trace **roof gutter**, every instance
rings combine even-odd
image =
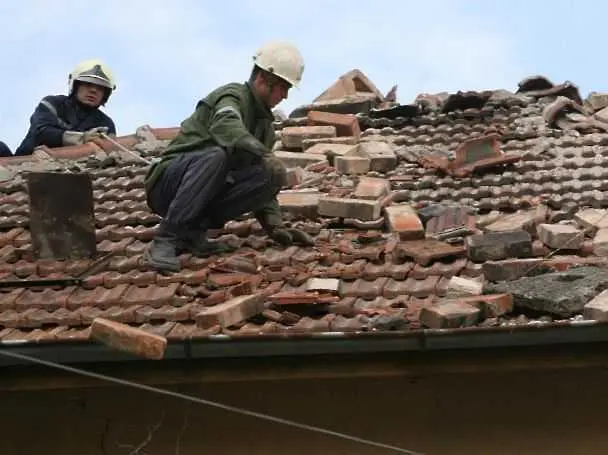
[[[357,333],[337,332],[284,335],[279,334],[244,336],[213,335],[203,339],[172,341],[168,343],[164,358],[168,360],[219,359],[290,356],[339,355],[408,352],[422,352],[456,350],[467,350],[566,344],[595,343],[608,341],[608,323],[593,321],[568,321],[570,322],[508,327],[441,329],[430,329],[411,332],[361,332]],[[0,348],[64,364],[102,362],[147,361],[136,359],[132,356],[89,341],[77,342],[72,341],[45,343],[11,341],[0,343]],[[0,367],[22,365],[23,361],[0,356]]]

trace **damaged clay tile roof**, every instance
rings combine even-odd
[[[276,123],[277,137],[274,153],[288,164],[291,186],[278,195],[288,223],[314,235],[315,247],[281,247],[269,240],[249,214],[210,234],[238,248],[234,253],[203,259],[182,255],[183,271],[167,276],[148,269],[141,256],[154,235],[159,220],[146,206],[143,182],[147,166],[107,141],[57,149],[39,148],[32,157],[0,159],[0,281],[73,277],[87,269],[92,260],[35,260],[29,229],[29,204],[24,175],[30,171],[86,171],[92,178],[98,254],[114,253],[107,263],[76,285],[0,288],[0,340],[5,341],[57,342],[87,340],[91,321],[99,315],[167,336],[169,340],[204,339],[219,333],[233,337],[304,336],[321,332],[346,332],[352,335],[441,329],[466,330],[470,327],[501,328],[543,323],[566,324],[585,318],[604,319],[608,308],[599,291],[608,287],[596,273],[608,257],[608,168],[607,95],[594,94],[582,104],[577,88],[570,83],[555,85],[541,76],[521,82],[516,94],[504,90],[419,95],[410,105],[385,100],[360,72],[349,72],[331,88],[331,103],[304,106]],[[141,127],[132,135],[119,138],[120,143],[147,158],[157,156],[179,129]],[[530,283],[537,289],[568,287],[561,295],[527,295]],[[370,103],[360,104],[359,92]]]

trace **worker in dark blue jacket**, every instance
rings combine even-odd
[[[30,119],[30,127],[26,136],[15,152],[15,156],[31,155],[36,147],[44,145],[51,148],[65,146],[83,144],[95,138],[101,137],[101,133],[112,135],[116,134],[115,124],[109,116],[102,112],[99,108],[105,104],[116,87],[113,75],[103,62],[99,60],[88,60],[78,65],[70,74],[68,81],[69,88],[68,95],[57,95],[44,97],[36,108]]]
[[[12,151],[11,153],[10,149],[4,142],[0,141],[0,157],[9,157],[13,156]]]

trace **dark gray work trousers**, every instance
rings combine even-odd
[[[152,211],[162,217],[161,230],[181,236],[223,226],[225,222],[247,212],[256,210],[272,200],[281,189],[271,183],[270,174],[261,162],[236,170],[230,169],[230,161],[227,153],[222,147],[214,146],[197,151],[182,153],[174,159],[161,175],[148,195],[148,204]]]

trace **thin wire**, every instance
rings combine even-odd
[[[61,364],[26,355],[0,349],[0,355],[34,363],[80,375],[146,391],[162,395],[170,396],[195,403],[217,408],[227,411],[260,419],[301,429],[315,432],[351,441],[408,455],[425,455],[421,453],[382,443],[377,442],[354,436],[338,432],[269,415],[189,395],[130,381]]]

